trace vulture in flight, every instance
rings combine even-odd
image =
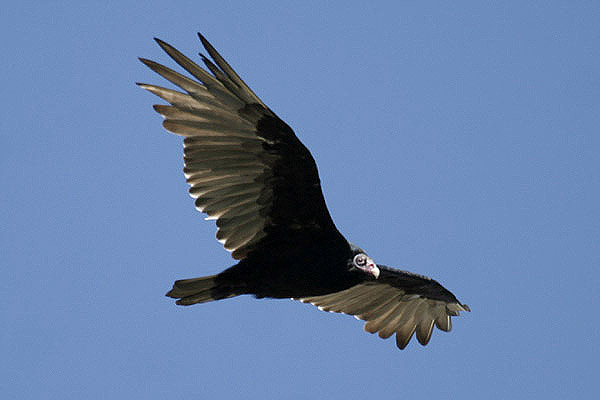
[[[139,58],[142,63],[183,90],[178,91],[155,85],[138,83],[143,88],[165,100],[169,105],[155,105],[154,109],[164,117],[163,125],[168,131],[184,137],[184,173],[197,209],[216,221],[218,239],[238,263],[216,275],[176,281],[167,296],[177,299],[178,305],[190,305],[250,294],[258,298],[289,298],[312,304],[325,311],[349,314],[366,321],[364,329],[385,339],[395,334],[397,346],[404,350],[414,333],[423,346],[429,342],[435,325],[441,331],[451,331],[451,317],[470,309],[436,281],[427,277],[378,264],[365,251],[346,240],[336,227],[327,209],[321,188],[316,164],[311,154],[294,133],[247,85],[207,40],[199,33],[200,39],[209,56],[201,55],[204,69],[164,41],[155,39],[162,49],[194,78],[189,77],[148,59]]]

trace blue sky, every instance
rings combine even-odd
[[[600,59],[600,2],[380,2],[375,6],[360,2],[144,2],[24,2],[2,9],[0,31],[4,39],[0,78],[3,92],[0,145],[1,204],[0,263],[2,274],[0,388],[5,398],[35,399],[178,398],[443,398],[594,398],[596,391],[600,324],[597,319],[600,253],[599,191]],[[427,348],[413,341],[405,351],[362,331],[362,322],[287,300],[256,300],[247,296],[183,309],[164,296],[174,280],[216,273],[234,263],[214,238],[215,226],[194,209],[183,176],[181,139],[165,132],[150,105],[161,101],[133,85],[137,81],[164,85],[164,81],[137,61],[138,55],[175,66],[151,39],[157,35],[194,58],[201,47],[195,33],[201,30],[263,100],[291,126],[317,159],[326,201],[338,228],[379,262],[434,277],[474,310],[455,320],[452,333],[435,332]]]

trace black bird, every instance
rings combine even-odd
[[[170,132],[184,136],[184,173],[197,209],[216,220],[217,238],[239,263],[218,274],[200,278],[178,280],[166,295],[177,299],[178,305],[192,305],[247,294],[260,298],[290,298],[318,306],[320,310],[349,314],[366,321],[365,330],[386,339],[395,333],[398,348],[405,349],[414,332],[422,346],[429,342],[434,325],[444,331],[451,331],[451,317],[470,309],[436,281],[427,277],[377,264],[361,249],[346,240],[334,225],[325,203],[315,162],[309,151],[294,134],[293,130],[262,102],[204,37],[198,34],[211,59],[201,54],[201,58],[210,73],[165,42],[155,39],[167,54],[196,79],[192,79],[150,60],[139,58],[144,64],[183,90],[181,92],[154,85],[137,83],[143,88],[167,101],[171,105],[155,105],[154,109],[165,118],[163,125]]]

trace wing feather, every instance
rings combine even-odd
[[[379,310],[379,311],[376,315],[369,318],[368,319],[364,327],[365,331],[372,333],[379,332],[380,337],[385,338],[389,337],[393,333],[393,329],[390,329],[391,331],[389,335],[386,335],[386,328],[390,327],[390,320],[394,319],[397,315],[400,308],[399,299],[400,295],[389,299],[385,307]]]
[[[422,345],[426,345],[429,341],[431,337],[433,331],[434,323],[434,319],[432,319],[430,315],[425,314],[417,326],[416,333],[417,339]]]
[[[244,101],[239,98],[221,82],[173,47],[165,42],[157,38],[154,38],[157,42],[166,53],[183,68],[200,81],[219,102],[234,109],[243,107]]]
[[[264,107],[267,108],[265,104],[260,100],[231,67],[206,39],[204,36],[199,33],[197,33],[203,45],[209,54],[215,61],[219,67],[240,89],[242,91],[251,99],[248,103],[255,103],[259,104]]]
[[[217,118],[221,121],[229,126],[236,124],[240,124],[244,127],[254,129],[253,125],[248,121],[242,119],[236,114],[230,111],[213,107],[198,107],[192,108],[184,106],[172,106],[157,104],[153,106],[155,111],[163,116],[164,118],[172,120],[193,121],[212,121]]]

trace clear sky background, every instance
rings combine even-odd
[[[464,399],[597,398],[599,352],[600,172],[600,1],[481,1],[391,2],[210,2],[197,0],[177,2],[12,2],[0,15],[2,39],[0,145],[1,213],[0,244],[1,338],[0,391],[5,399],[246,399],[459,398]],[[248,296],[185,308],[163,296],[174,280],[216,273],[235,263],[215,239],[215,226],[195,210],[182,174],[182,139],[165,132],[151,106],[161,100],[136,87],[133,82],[166,83],[136,60],[139,55],[175,67],[151,38],[157,35],[199,61],[197,31],[204,33],[262,99],[291,126],[316,158],[327,203],[339,230],[380,262],[434,277],[474,310],[455,319],[452,333],[435,332],[427,348],[413,340],[405,351],[362,330],[362,322],[288,300],[256,300]]]

